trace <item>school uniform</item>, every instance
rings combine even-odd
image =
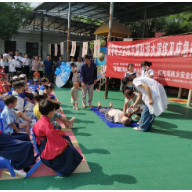
[[[147,71],[146,70],[142,70],[141,75],[141,77],[147,77]],[[154,71],[151,69],[148,70],[149,76],[150,74],[153,78],[154,74]]]
[[[28,133],[28,141],[24,141],[20,139],[21,140],[16,139],[12,136],[0,131],[0,156],[1,156],[7,159],[11,160],[11,163],[14,168],[14,169],[18,170],[30,167],[31,165],[35,164],[35,161],[33,149],[33,145],[30,141]],[[23,133],[18,133],[18,135],[23,135]]]
[[[158,82],[151,78],[145,77],[138,77],[133,80],[134,87],[135,85],[138,90],[138,91],[142,93],[142,100],[144,101],[145,105],[143,109],[143,111],[141,115],[140,125],[140,129],[143,131],[150,131],[154,121],[155,117],[160,115],[161,113],[167,109],[168,101],[166,93],[162,85],[158,83]],[[151,91],[152,98],[154,102],[154,104],[153,105],[149,105],[149,99],[147,94],[144,88],[140,87],[141,84],[145,84],[149,86]]]
[[[1,114],[2,122],[3,126],[3,130],[6,134],[10,135],[16,139],[18,139],[24,141],[30,141],[29,139],[29,135],[26,133],[19,133],[15,132],[15,131],[11,126],[10,124],[14,123],[19,130],[19,125],[17,120],[16,119],[17,114],[16,113],[14,109],[11,109],[6,106],[5,105],[3,112]]]
[[[73,173],[73,172],[81,162],[83,158],[79,152],[74,148],[69,137],[65,135],[66,134],[62,131],[57,129],[54,129],[54,125],[52,125],[49,118],[45,116],[42,116],[40,120],[34,125],[33,130],[34,133],[36,138],[38,150],[39,150],[41,159],[43,163],[44,164],[52,169],[56,172],[63,174],[65,177],[68,176]],[[70,147],[68,143],[65,139],[69,141],[71,146]]]
[[[127,71],[124,76],[125,77],[130,78],[132,76],[136,76],[137,78],[138,74],[138,73],[134,71],[135,72],[131,73],[128,71]]]
[[[25,113],[25,115],[26,115],[31,119],[35,119],[35,118],[32,112],[25,112],[24,110],[25,102],[24,104],[24,99],[20,97],[18,93],[14,91],[13,90],[12,95],[14,95],[17,99],[17,107],[16,105],[15,110],[20,111]],[[22,123],[26,123],[26,121],[20,118],[19,117],[19,122]]]

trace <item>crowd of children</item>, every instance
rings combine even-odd
[[[35,160],[33,150],[33,141],[30,137],[30,130],[32,127],[37,141],[37,146],[39,149],[41,158],[43,163],[57,172],[61,173],[63,176],[67,176],[71,174],[81,162],[82,157],[72,144],[69,137],[61,130],[61,126],[57,123],[55,124],[56,120],[63,122],[66,128],[72,128],[76,117],[69,120],[64,116],[59,113],[61,109],[61,102],[58,101],[53,93],[55,86],[45,77],[39,79],[39,72],[35,71],[33,80],[34,84],[30,84],[25,74],[15,75],[12,77],[9,84],[7,77],[2,73],[0,88],[1,86],[1,96],[5,105],[0,114],[2,123],[0,134],[1,141],[6,139],[10,140],[0,147],[0,156],[10,159],[16,173],[22,177],[26,177],[27,173],[30,169],[29,167],[35,163]],[[14,155],[17,150],[17,145],[19,154],[21,148],[25,154],[21,156],[26,159],[31,158],[27,163],[18,156],[17,159]],[[14,143],[16,147],[13,147]]]

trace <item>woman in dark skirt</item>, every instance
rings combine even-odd
[[[31,144],[28,134],[22,133],[17,133],[17,139],[10,135],[0,131],[0,156],[5,158],[11,160],[11,163],[14,168],[14,171],[19,175],[25,177],[27,173],[23,172],[22,173],[22,169],[28,169],[31,165],[35,164],[35,161],[33,147],[32,142]],[[28,138],[29,139],[26,139],[26,135]],[[28,140],[29,140],[29,141],[25,141]]]
[[[74,148],[69,137],[65,135],[66,134],[62,131],[57,129],[54,129],[54,125],[51,124],[50,119],[51,118],[53,118],[55,111],[55,104],[50,101],[44,101],[39,103],[39,110],[43,116],[37,122],[34,126],[33,131],[35,135],[42,162],[47,166],[51,168],[56,172],[60,173],[64,176],[66,177],[72,174],[73,172],[81,162],[83,158],[79,152]]]

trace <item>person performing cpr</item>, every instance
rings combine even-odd
[[[133,77],[133,79],[132,83],[136,88],[139,92],[139,94],[135,102],[135,103],[132,104],[131,108],[135,108],[139,101],[142,99],[145,104],[142,112],[140,122],[140,126],[132,128],[135,130],[145,131],[150,131],[152,127],[155,117],[159,116],[161,113],[167,109],[168,101],[166,93],[163,86],[153,79],[148,77],[139,77],[137,78]]]

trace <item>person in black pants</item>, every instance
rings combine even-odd
[[[30,59],[28,58],[28,54],[25,53],[23,61],[22,72],[23,74],[27,74],[26,75],[29,80],[29,71]]]

